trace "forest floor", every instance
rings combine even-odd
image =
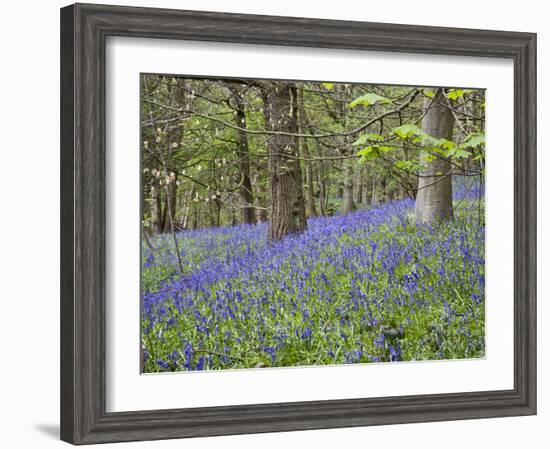
[[[145,372],[286,366],[473,358],[483,357],[485,349],[485,243],[483,200],[473,195],[458,194],[454,202],[454,220],[431,226],[415,224],[413,200],[401,200],[344,215],[310,218],[306,232],[272,243],[266,242],[267,223],[178,232],[177,238],[182,264],[180,272],[172,236],[167,234],[152,238],[154,251],[144,244],[142,252],[142,342],[144,348]]]

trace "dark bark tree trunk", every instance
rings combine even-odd
[[[368,180],[369,179],[365,180],[365,184],[363,188],[363,199],[362,203],[367,206],[370,206],[371,204],[371,193],[368,188],[369,186]]]
[[[364,166],[361,166],[358,173],[356,181],[357,190],[356,191],[356,203],[361,204],[365,201],[363,201],[364,175]]]
[[[269,153],[268,166],[271,195],[271,210],[268,235],[269,240],[279,240],[289,234],[301,232],[306,229],[306,219],[301,176],[300,162],[298,158],[298,147],[296,137],[284,134],[271,134],[268,141],[268,149]],[[265,82],[264,96],[266,120],[266,128],[270,131],[293,133],[297,132],[297,97],[296,89],[287,83],[271,82]]]
[[[163,224],[162,217],[163,219],[162,207],[161,192],[158,186],[152,186],[152,193],[153,199],[152,203],[153,229],[156,234],[162,233],[163,229]]]
[[[236,129],[237,155],[239,163],[239,167],[242,178],[240,185],[240,196],[242,197],[244,204],[242,211],[242,219],[245,224],[255,224],[254,198],[252,189],[250,163],[250,157],[247,133],[241,130]],[[233,97],[235,112],[235,122],[238,127],[246,129],[247,126],[244,100],[242,91],[235,87],[231,87]]]
[[[417,221],[421,223],[430,223],[440,220],[448,220],[453,217],[452,194],[452,177],[451,172],[452,168],[450,162],[439,157],[428,163],[421,155],[421,162],[423,168],[419,179],[415,210]],[[436,138],[452,139],[454,120],[451,110],[444,106],[445,102],[443,89],[438,89],[433,100],[429,98],[424,99],[424,107],[427,111],[422,122],[423,131]]]

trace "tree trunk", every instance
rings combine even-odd
[[[371,168],[369,163],[366,167],[365,165],[364,170],[366,173],[362,180],[363,187],[362,188],[362,203],[367,206],[370,206],[371,202],[371,193],[369,189],[370,181],[370,176],[368,176],[368,170]]]
[[[355,208],[353,197],[353,189],[354,167],[354,159],[350,158],[344,160],[344,172],[343,189],[343,193],[342,212],[346,214],[353,211]],[[349,154],[347,150],[345,154]]]
[[[359,172],[356,181],[357,190],[356,191],[356,203],[361,204],[364,202],[363,199],[363,187],[364,189],[363,182],[364,166],[362,165],[359,170]]]
[[[263,162],[260,162],[257,167],[257,171],[255,183],[256,187],[256,193],[255,198],[256,206],[256,219],[258,223],[267,222],[269,218],[268,215],[268,207],[269,205],[267,197],[267,184],[263,180],[267,168]]]
[[[271,210],[268,235],[269,240],[279,240],[287,235],[305,230],[306,226],[304,199],[301,180],[301,174],[296,137],[283,134],[272,134],[268,141],[268,149],[269,153],[268,166],[271,195]],[[296,89],[286,83],[272,82],[265,82],[264,99],[266,119],[266,128],[270,131],[296,133],[297,129],[296,108],[297,104]]]
[[[245,224],[255,224],[255,213],[253,205],[254,201],[252,187],[250,169],[250,159],[247,132],[237,129],[236,131],[237,153],[239,164],[240,173],[242,177],[240,185],[240,196],[242,197],[244,204],[242,211],[242,219]],[[244,101],[242,92],[237,89],[232,87],[231,89],[233,96],[235,111],[235,122],[238,127],[246,129],[246,115]]]
[[[421,223],[431,223],[438,220],[448,220],[453,217],[452,196],[452,177],[451,172],[452,168],[450,162],[439,157],[430,162],[425,161],[421,154],[421,163],[423,168],[419,179],[415,210],[417,221]],[[454,121],[451,110],[443,105],[445,100],[443,90],[438,89],[433,100],[427,97],[424,101],[424,107],[427,111],[422,122],[423,131],[436,138],[452,139]]]
[[[373,205],[373,206],[378,204],[376,192],[376,179],[374,176],[372,179],[372,186],[371,201],[371,205]]]
[[[165,216],[163,226],[163,232],[167,233],[172,231],[172,227],[175,222],[176,206],[176,179],[174,174],[172,174],[166,179],[167,183],[165,187]]]
[[[342,213],[346,214],[354,210],[355,208],[353,192],[354,188],[354,182],[355,162],[354,158],[351,158],[354,152],[351,143],[347,137],[343,137],[342,141],[343,155],[349,157],[343,160],[343,171],[342,194]],[[339,104],[340,108],[339,112],[340,122],[344,129],[349,128],[349,117],[346,99],[349,94],[349,87],[346,85],[340,85],[341,89],[336,89],[339,94]]]
[[[391,196],[389,188],[389,185],[388,180],[386,175],[382,180],[382,184],[383,196],[384,203],[387,203],[391,201]]]
[[[189,225],[191,208],[193,198],[195,193],[194,186],[184,195],[184,205],[182,214],[181,225],[181,229],[188,229]]]
[[[322,217],[327,215],[326,209],[326,205],[327,197],[326,199],[327,191],[325,176],[325,166],[322,160],[318,162],[318,166],[317,171],[319,191],[319,210]]]
[[[152,205],[153,229],[156,234],[161,234],[163,229],[162,216],[163,218],[162,209],[161,192],[159,187],[153,186],[151,190],[152,190],[152,194],[153,198]]]
[[[314,179],[313,166],[307,138],[300,138],[303,156],[306,158],[305,164],[306,186],[307,187],[306,194],[306,208],[308,217],[315,216],[317,215],[314,194]],[[301,88],[298,92],[298,107],[300,112],[300,116],[298,122],[298,131],[300,134],[304,133],[303,125],[301,124],[305,122],[305,113],[303,95],[303,91]]]

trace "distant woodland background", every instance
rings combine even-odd
[[[141,81],[142,135],[142,221],[146,239],[153,235],[173,231],[249,223],[268,222],[268,239],[278,240],[289,234],[303,231],[307,226],[307,217],[328,216],[403,198],[416,199],[415,212],[420,223],[453,217],[452,179],[472,177],[482,186],[484,169],[484,91],[450,88],[429,88],[320,82],[295,82],[237,79],[197,79],[143,74]]]

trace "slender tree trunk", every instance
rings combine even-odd
[[[192,188],[185,194],[184,199],[184,204],[182,210],[183,210],[182,214],[181,225],[182,229],[188,229],[189,225],[189,220],[190,216],[191,206],[194,194],[194,187],[190,187]]]
[[[163,226],[163,232],[166,233],[171,232],[173,223],[175,223],[176,205],[176,179],[175,174],[172,174],[166,179],[167,183],[165,190],[165,216]]]
[[[342,194],[342,213],[346,214],[354,210],[355,206],[353,193],[354,187],[355,160],[352,158],[343,159],[343,171]],[[349,87],[346,85],[341,85],[340,98],[340,107],[339,114],[341,123],[345,130],[349,125],[348,120],[349,116],[347,106],[346,99],[349,93]],[[354,153],[351,143],[347,137],[343,137],[342,142],[343,154],[346,156],[350,156]]]
[[[432,162],[428,162],[421,156],[421,163],[423,167],[419,180],[415,211],[418,223],[431,223],[438,220],[448,220],[453,217],[452,196],[452,177],[451,172],[452,168],[450,162],[436,157]],[[433,100],[429,98],[424,99],[424,107],[427,111],[423,119],[422,126],[423,131],[436,138],[452,139],[454,119],[451,110],[444,106],[445,102],[443,89],[438,89]]]
[[[153,198],[152,205],[153,211],[152,209],[153,223],[153,229],[156,234],[162,233],[163,227],[162,218],[163,216],[162,211],[162,207],[161,192],[159,188],[153,185],[152,190],[152,194]]]
[[[215,227],[216,225],[216,215],[214,207],[214,202],[210,200],[207,203],[206,211],[205,211],[207,215],[207,222],[209,227]]]
[[[356,191],[356,203],[361,204],[364,202],[363,199],[363,190],[364,186],[363,179],[364,170],[364,166],[362,165],[359,170],[358,173],[356,181],[357,190]]]
[[[342,212],[346,214],[354,210],[355,206],[353,198],[353,189],[354,167],[355,161],[351,158],[344,160],[344,172],[343,189],[343,193]]]
[[[376,190],[377,185],[376,183],[376,179],[373,175],[372,182],[371,201],[371,205],[373,205],[373,206],[378,204]]]
[[[387,175],[382,180],[383,197],[384,203],[387,203],[391,201],[391,194],[389,188]]]
[[[324,178],[325,169],[323,161],[319,161],[317,171],[319,190],[319,211],[322,216],[327,216],[326,207],[326,194],[327,190],[326,186],[326,182]]]
[[[370,206],[371,201],[370,180],[371,177],[369,175],[370,164],[363,166],[363,175],[361,179],[363,186],[362,191],[363,189],[363,193],[361,201],[365,206]]]
[[[221,223],[221,212],[222,204],[219,198],[217,198],[214,200],[216,208],[216,226],[219,227]]]
[[[198,208],[193,208],[193,218],[191,224],[191,229],[198,229],[200,221],[199,222],[200,214],[200,209]]]
[[[364,167],[364,169],[367,174],[367,175],[362,178],[363,184],[363,189],[362,187],[363,194],[362,199],[362,203],[367,206],[370,206],[371,202],[371,193],[369,189],[370,181],[370,176],[368,176],[368,172],[370,165]]]
[[[301,173],[299,161],[296,137],[282,134],[273,134],[268,141],[269,158],[268,166],[271,195],[271,210],[268,236],[269,240],[279,240],[289,234],[304,231],[306,226],[304,199],[301,181]],[[296,134],[297,129],[296,110],[297,104],[296,89],[286,83],[272,82],[266,82],[264,94],[266,121],[266,128],[271,131],[282,131]]]
[[[338,184],[337,189],[336,198],[342,199],[344,195],[344,188],[343,184]]]
[[[250,160],[248,140],[247,133],[241,130],[236,129],[237,155],[239,162],[239,167],[242,178],[240,185],[240,196],[242,197],[244,204],[242,211],[242,217],[243,223],[250,224],[255,224],[254,200],[251,181]],[[236,88],[232,87],[233,99],[235,107],[235,122],[238,127],[246,129],[247,125],[246,120],[246,116],[243,93]]]
[[[366,206],[370,206],[371,204],[371,197],[370,193],[368,189],[368,180],[363,188],[363,199],[362,203]]]
[[[308,141],[305,137],[300,139],[303,156],[306,158],[305,165],[306,187],[307,187],[306,194],[306,208],[308,217],[315,216],[317,215],[315,204],[314,191],[314,180],[313,165],[311,160],[311,155],[309,150]],[[305,113],[303,95],[303,90],[299,88],[298,95],[298,108],[299,112],[298,125],[298,131],[301,135],[304,131],[302,123],[305,122]]]
[[[256,216],[257,222],[266,222],[269,220],[268,213],[268,205],[266,184],[263,180],[265,174],[266,168],[262,162],[258,167],[258,170],[256,184],[257,186],[255,198],[257,208],[256,211]]]
[[[296,137],[294,155],[296,158],[292,160],[293,164],[294,189],[295,199],[293,211],[293,215],[297,224],[297,231],[300,232],[306,228],[307,224],[307,218],[305,206],[305,198],[303,190],[303,180],[299,148],[299,142]],[[291,105],[291,128],[298,134],[299,128],[298,113],[299,109],[298,102],[298,89],[294,86],[290,85]]]

